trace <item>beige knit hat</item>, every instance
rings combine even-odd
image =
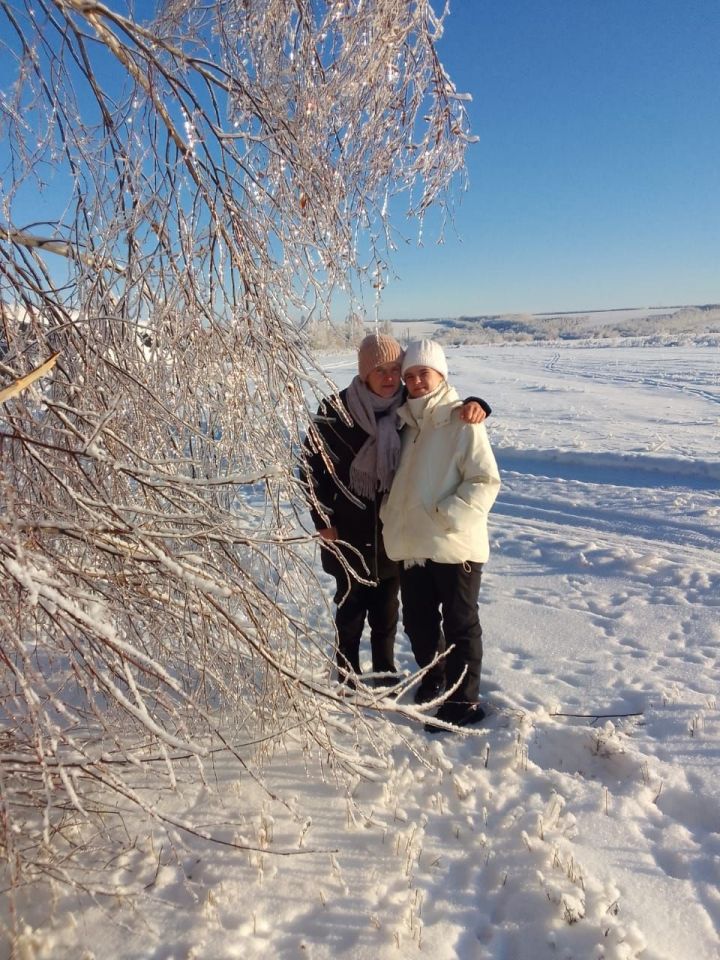
[[[434,370],[441,374],[446,381],[448,376],[448,364],[443,349],[439,343],[428,339],[423,339],[409,344],[403,357],[402,370],[403,376],[407,369],[416,366],[426,367]]]
[[[403,349],[399,342],[389,335],[373,333],[364,338],[358,349],[358,370],[361,381],[365,382],[368,376],[376,367],[386,363],[402,361]]]

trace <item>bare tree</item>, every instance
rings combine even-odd
[[[0,844],[11,884],[43,875],[72,880],[78,823],[91,824],[107,842],[119,842],[106,811],[111,801],[165,817],[147,789],[171,789],[188,763],[202,777],[203,758],[228,749],[253,773],[267,750],[292,727],[342,765],[355,762],[333,738],[327,712],[340,708],[327,680],[331,660],[302,613],[315,600],[308,535],[302,530],[294,454],[307,420],[306,395],[324,389],[297,317],[326,317],[333,292],[379,274],[391,245],[389,204],[402,191],[414,217],[445,198],[468,141],[463,104],[435,53],[443,21],[425,0],[164,0],[152,22],[135,19],[132,3],[105,5],[87,0],[0,0],[0,54],[14,81],[0,93],[0,391],[0,724]],[[53,213],[32,215],[34,201]]]

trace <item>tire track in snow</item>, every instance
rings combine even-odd
[[[704,374],[708,385],[717,385],[718,379],[717,372],[694,369],[686,373],[684,371],[673,378],[659,372],[635,370],[621,372],[599,359],[595,369],[586,362],[582,366],[571,362],[562,362],[560,353],[556,352],[543,365],[545,370],[556,375],[571,377],[575,379],[595,381],[601,380],[605,384],[626,384],[682,393],[687,396],[694,396],[714,404],[720,404],[720,389],[706,389],[702,379]]]
[[[501,471],[552,479],[590,483],[603,486],[641,488],[650,490],[687,489],[712,492],[720,492],[720,460],[695,459],[632,453],[625,454],[571,450],[554,450],[520,449],[496,445],[495,451]]]
[[[663,543],[674,550],[688,548],[716,554],[720,548],[720,536],[716,531],[707,530],[667,518],[659,522],[657,516],[626,512],[621,509],[600,508],[588,509],[586,505],[578,505],[565,503],[549,506],[547,497],[535,497],[504,490],[493,508],[493,514],[522,520],[527,525],[544,528],[549,524],[559,527],[564,531],[569,527],[576,529],[579,536],[594,538],[599,534],[604,534],[614,541],[622,539],[625,544],[629,538],[646,543],[649,549],[655,549]]]

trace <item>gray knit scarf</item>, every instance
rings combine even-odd
[[[347,389],[346,398],[348,409],[355,423],[368,434],[368,438],[358,452],[350,467],[349,484],[352,492],[367,499],[372,499],[377,491],[384,492],[390,488],[399,460],[401,446],[396,412],[402,401],[402,389],[390,398],[382,398],[373,393],[357,375]]]

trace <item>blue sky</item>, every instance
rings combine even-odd
[[[720,302],[720,0],[453,0],[438,53],[459,90],[473,95],[469,108],[472,131],[481,139],[468,149],[469,188],[456,208],[455,229],[447,229],[443,245],[437,246],[438,224],[430,216],[424,230],[424,246],[418,249],[416,226],[403,219],[404,205],[396,205],[396,224],[411,241],[395,253],[391,265],[396,275],[384,291],[378,316],[399,319],[496,313],[567,311]],[[373,291],[368,291],[368,315],[374,315]]]
[[[594,309],[720,302],[720,2],[716,0],[454,0],[439,49],[441,60],[459,89],[473,94],[469,119],[480,141],[468,150],[469,189],[455,214],[456,236],[450,230],[442,247],[433,243],[435,233],[428,223],[422,249],[411,243],[396,254],[392,264],[398,276],[384,292],[379,317],[399,318]]]

